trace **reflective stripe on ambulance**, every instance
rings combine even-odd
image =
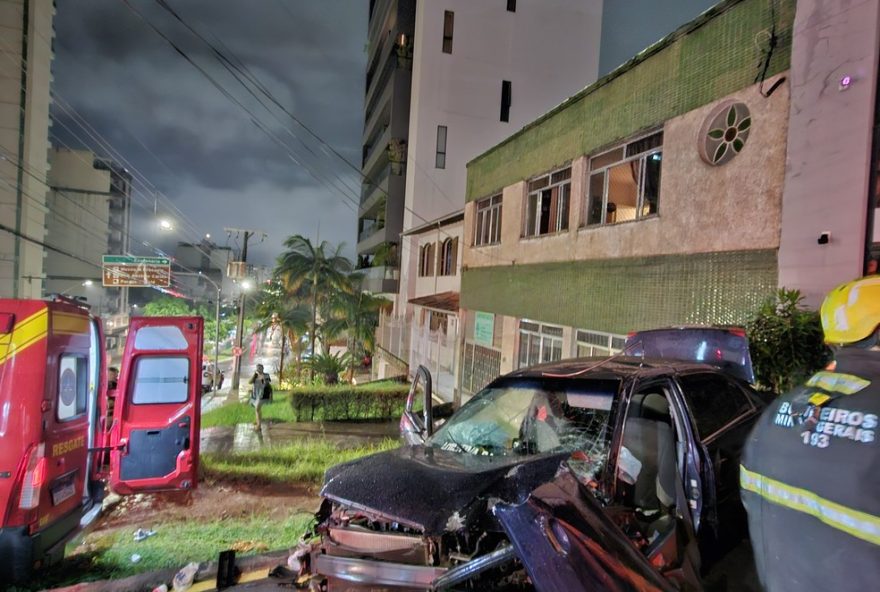
[[[791,486],[748,470],[742,465],[740,471],[740,484],[743,489],[750,491],[775,504],[813,516],[830,526],[873,544],[880,545],[880,517],[849,508],[821,497],[807,490]]]

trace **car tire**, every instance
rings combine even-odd
[[[0,567],[0,583],[9,582],[14,585],[27,583],[31,580],[33,572],[33,545],[31,539],[27,535],[25,529],[5,529],[5,532],[0,532]]]

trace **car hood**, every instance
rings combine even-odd
[[[327,471],[321,495],[341,504],[420,530],[430,536],[461,529],[472,520],[485,515],[485,505],[472,503],[483,499],[490,508],[495,502],[521,503],[535,487],[552,479],[562,460],[568,458],[568,453],[521,456],[483,456],[445,451],[425,446],[404,446],[397,449],[365,457],[333,467]]]

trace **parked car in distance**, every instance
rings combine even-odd
[[[520,370],[494,380],[436,429],[429,371],[419,368],[400,427],[406,439],[413,444],[332,467],[326,474],[315,533],[321,540],[309,548],[308,570],[330,590],[437,589],[465,587],[476,590],[532,590],[606,589],[613,584],[622,589],[700,589],[700,574],[745,535],[737,472],[742,444],[765,403],[745,381],[709,364],[630,357],[571,359]]]
[[[716,366],[751,384],[755,384],[755,379],[746,332],[742,327],[730,326],[675,326],[629,333],[623,350],[630,356],[705,363]]]

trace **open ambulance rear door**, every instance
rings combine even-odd
[[[201,374],[203,319],[199,317],[132,317],[120,370],[115,406],[115,418],[110,435],[110,487],[119,494],[192,489],[197,483],[201,389]]]

